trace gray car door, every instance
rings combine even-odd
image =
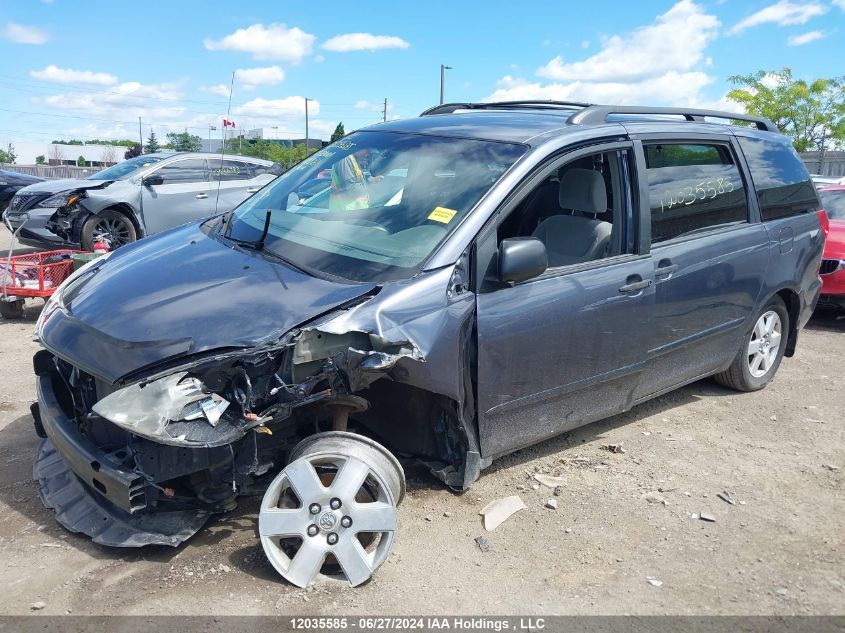
[[[146,176],[160,176],[162,180],[161,184],[141,184],[142,213],[146,231],[148,235],[197,219],[210,215],[213,207],[207,166],[204,158],[186,158],[163,165]]]
[[[615,181],[612,197],[615,248],[597,260],[551,268],[539,277],[510,286],[488,284],[477,293],[478,418],[482,455],[500,455],[573,428],[624,410],[629,406],[641,371],[646,364],[644,331],[654,305],[653,264],[648,254],[639,254],[633,238],[639,215],[631,191],[632,148],[628,142],[578,151],[550,164],[531,181],[540,182],[551,172],[563,173],[569,163],[579,165],[582,172],[596,164],[596,156],[605,156],[604,164],[619,161],[610,174]],[[500,228],[494,234],[491,248],[489,234],[480,237],[477,247],[479,262],[490,259],[503,235]],[[526,200],[540,200],[543,187],[554,188],[554,175],[551,180],[528,193]],[[540,204],[543,213],[556,206],[560,197],[556,194]],[[520,202],[512,213],[533,213],[531,202]],[[525,225],[506,217],[499,227]],[[506,237],[519,236],[511,231]]]
[[[719,370],[734,358],[762,288],[769,260],[768,236],[748,203],[747,176],[730,135],[691,138],[661,135],[642,135],[642,152],[638,152],[647,192],[644,196],[650,208],[650,248],[655,267],[655,314],[647,333],[650,370],[645,373],[638,389],[638,400]]]
[[[218,212],[225,212],[234,208],[257,191],[265,184],[275,177],[269,174],[256,175],[251,163],[233,158],[209,157],[209,164],[211,175],[214,206]]]

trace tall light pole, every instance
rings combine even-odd
[[[138,117],[139,121],[139,142],[141,147],[141,151],[143,154],[143,140],[142,129],[141,116]]]
[[[308,157],[309,145],[309,122],[308,107],[308,103],[311,99],[307,98],[303,98],[305,99],[305,154],[306,158]]]
[[[445,71],[453,68],[447,65],[441,64],[440,67],[440,104],[444,104],[444,89],[445,75]]]

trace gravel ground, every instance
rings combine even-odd
[[[845,398],[845,320],[832,313],[817,314],[803,333],[795,358],[785,360],[774,383],[761,392],[740,395],[703,380],[622,414],[496,461],[471,490],[461,496],[449,492],[419,467],[409,470],[409,492],[399,511],[399,531],[392,555],[373,580],[356,590],[332,581],[304,591],[284,583],[267,564],[257,538],[257,499],[245,499],[234,512],[217,517],[182,547],[120,550],[98,546],[61,528],[39,501],[30,474],[37,442],[28,408],[35,395],[30,358],[37,348],[31,334],[42,302],[32,301],[22,321],[0,323],[0,614],[30,614],[34,603],[43,602],[42,614],[508,614],[845,614],[845,530],[843,486],[845,459],[842,414]],[[528,506],[491,533],[485,533],[477,512],[491,500],[518,493]],[[564,477],[557,496],[548,488],[534,489],[533,474],[540,472]],[[626,452],[613,454],[601,446],[621,442]],[[482,553],[473,538],[484,535],[491,549]],[[0,228],[0,248],[8,248],[9,233]],[[716,496],[726,490],[736,502],[733,506]],[[558,500],[558,510],[543,507],[551,497]]]

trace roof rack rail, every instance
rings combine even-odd
[[[434,106],[422,112],[419,116],[425,116],[437,114],[449,114],[462,109],[503,109],[525,107],[544,109],[565,109],[570,110],[576,108],[586,108],[593,104],[583,102],[542,100],[521,100],[519,101],[511,101],[471,103],[451,103]]]
[[[620,114],[667,115],[677,115],[682,116],[688,121],[702,121],[706,117],[749,122],[754,124],[760,130],[775,132],[779,132],[777,126],[771,121],[766,118],[715,110],[665,107],[619,106],[601,105],[592,105],[575,113],[568,118],[568,124],[591,124],[604,123],[610,115]]]

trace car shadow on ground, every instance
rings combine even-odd
[[[838,310],[830,308],[819,308],[814,313],[812,317],[805,327],[805,329],[817,331],[824,331],[828,332],[845,333],[845,310]],[[800,344],[800,336],[799,338],[799,346]]]

